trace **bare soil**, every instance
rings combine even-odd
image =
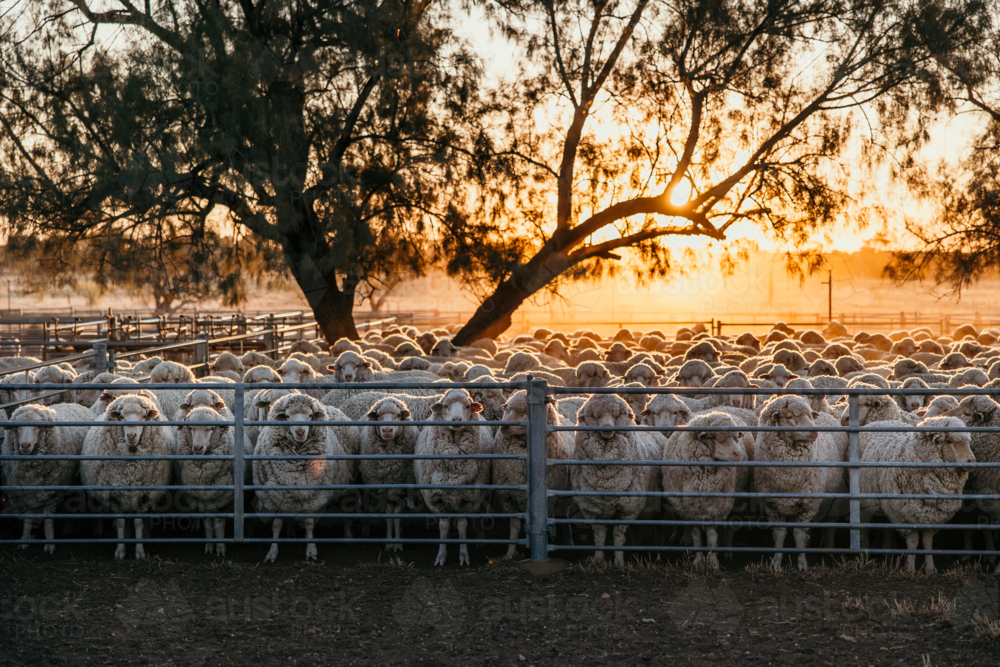
[[[319,545],[320,562],[305,563],[303,545],[283,545],[276,564],[262,564],[266,545],[231,546],[226,557],[205,556],[200,545],[148,544],[149,559],[115,562],[109,545],[60,545],[54,555],[44,554],[38,545],[26,550],[0,546],[0,665],[258,664],[263,665],[592,665],[597,664],[704,665],[1000,665],[999,580],[987,564],[938,559],[941,574],[909,576],[887,561],[812,559],[810,571],[768,572],[758,556],[724,561],[724,571],[712,574],[693,567],[686,556],[632,556],[624,569],[597,564],[580,551],[542,564],[501,561],[502,547],[472,548],[473,567],[457,567],[457,548],[451,547],[449,566],[434,568],[434,545],[408,547],[398,559],[375,547]]]

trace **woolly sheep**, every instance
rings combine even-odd
[[[16,409],[8,422],[4,423],[5,435],[2,452],[5,456],[20,455],[55,456],[80,454],[89,427],[60,425],[60,422],[93,421],[94,415],[88,408],[72,403],[62,403],[51,406],[25,405]],[[6,492],[10,494],[16,490],[26,515],[23,521],[22,548],[28,547],[32,522],[30,515],[55,513],[67,491],[30,489],[37,486],[66,486],[72,484],[79,468],[79,462],[75,460],[59,460],[17,461],[5,460],[3,464]],[[50,542],[44,546],[44,553],[55,552],[53,519],[47,517],[43,522],[45,539]],[[19,422],[46,422],[52,425],[34,426],[18,426]]]
[[[49,366],[36,370],[32,383],[39,384],[71,384],[77,381],[75,373],[56,366]],[[53,405],[59,403],[69,403],[73,402],[73,391],[67,391],[52,395],[47,394],[53,394],[53,390],[39,390],[37,393],[40,397],[37,402],[43,405]]]
[[[500,426],[491,448],[494,454],[511,454],[526,455],[526,426]],[[500,459],[492,463],[492,480],[494,485],[524,485],[526,481],[526,460]],[[570,432],[564,431],[548,432],[547,441],[547,458],[565,460],[573,455],[573,438]],[[493,493],[503,513],[525,513],[527,498],[525,492],[498,489]],[[527,394],[523,389],[513,394],[503,406],[502,421],[526,420],[528,408]],[[547,470],[547,489],[563,491],[570,489],[568,466],[550,465]],[[510,543],[505,558],[510,559],[516,555],[516,545],[512,542],[519,538],[521,526],[521,519],[510,519],[509,534]],[[564,425],[552,403],[545,406],[548,426]],[[554,512],[558,497],[549,496],[549,516]]]
[[[608,394],[591,396],[579,410],[577,418],[579,426],[601,426],[607,430],[597,431],[576,431],[573,458],[578,460],[605,461],[645,460],[651,454],[643,448],[633,432],[615,431],[615,427],[634,426],[633,413],[626,402],[618,396]],[[572,465],[570,472],[571,487],[576,492],[603,491],[636,492],[649,490],[653,473],[649,466],[605,465]],[[585,519],[620,520],[634,520],[646,506],[646,498],[639,496],[601,496],[580,495],[573,497]],[[602,561],[606,532],[606,524],[593,524],[596,561]],[[627,525],[616,524],[613,529],[614,546],[624,545]],[[615,563],[620,566],[624,565],[623,551],[615,551]]]
[[[101,392],[90,408],[95,417],[99,417],[105,413],[109,405],[117,398],[128,395],[139,395],[151,400],[161,415],[166,415],[157,396],[151,390],[134,388],[128,386],[138,384],[136,380],[129,378],[117,378],[111,382],[109,387]],[[176,392],[182,395],[183,392]]]
[[[390,396],[381,400],[373,406],[367,417],[373,424],[362,427],[360,451],[362,455],[413,455],[420,432],[416,426],[380,424],[385,421],[410,421],[410,412],[399,398]],[[415,484],[414,466],[412,460],[361,460],[360,465],[361,477],[364,485]],[[407,493],[406,489],[370,489],[375,511],[399,514],[407,503]],[[400,519],[386,519],[388,540],[402,540]],[[403,544],[390,542],[386,546],[386,551],[403,550]]]
[[[178,427],[178,437],[177,454],[188,456],[232,456],[234,451],[234,434],[228,424],[220,423],[216,425],[185,425]],[[228,486],[233,484],[233,460],[204,460],[190,459],[178,461],[178,480],[181,485],[202,486]],[[181,492],[186,505],[197,512],[220,512],[233,504],[232,491],[225,489],[213,490],[186,490]],[[205,539],[220,541],[205,544],[205,554],[225,555],[225,518],[205,518]],[[202,406],[190,409],[181,420],[189,422],[221,422],[228,417],[211,407]]]
[[[978,368],[969,368],[954,375],[948,382],[948,387],[957,389],[967,385],[981,387],[989,382],[989,377],[984,371]]]
[[[802,354],[796,351],[788,349],[780,349],[773,354],[771,361],[776,365],[783,366],[793,373],[807,370],[809,367],[809,363]]]
[[[398,365],[398,369],[401,371],[418,370],[427,370],[431,365],[428,360],[417,357],[411,357],[401,361]]]
[[[716,375],[715,371],[705,362],[699,359],[687,360],[679,369],[674,379],[678,386],[687,387],[702,387],[709,384],[709,379]]]
[[[454,355],[457,347],[450,341],[452,340],[444,339],[437,342],[431,351],[431,356],[446,357],[450,357]]]
[[[194,375],[188,367],[178,363],[168,361],[164,361],[156,365],[150,373],[150,383],[163,384],[193,383],[195,379]]]
[[[340,338],[328,349],[331,355],[338,356],[347,351],[352,351],[361,355],[362,349],[358,344],[346,338]]]
[[[272,368],[277,368],[280,364],[275,360],[262,353],[254,351],[246,352],[241,358],[241,361],[247,369],[257,366],[268,366]]]
[[[117,460],[83,460],[80,466],[81,479],[85,485],[114,487],[121,486],[167,486],[171,479],[171,462],[167,460],[128,460],[134,456],[157,456],[173,454],[174,438],[170,428],[157,423],[161,420],[159,411],[153,402],[145,396],[130,394],[115,399],[96,422],[112,424],[108,426],[94,425],[88,432],[81,452],[86,455],[117,456]],[[129,491],[112,489],[88,490],[89,494],[107,511],[114,513],[148,513],[165,494],[164,490]],[[143,518],[134,518],[133,523],[136,541],[135,558],[145,558],[145,552],[142,544]],[[119,540],[125,540],[125,518],[115,519]],[[115,552],[115,559],[124,559],[126,551],[124,542],[119,542]]]
[[[140,361],[133,366],[130,374],[134,377],[143,377],[148,376],[157,365],[163,363],[163,359],[158,356],[153,356]]]
[[[561,419],[568,424],[575,424],[577,419],[577,414],[579,410],[586,401],[586,397],[567,397],[555,400],[555,405]]]
[[[312,341],[300,340],[293,342],[288,351],[289,355],[293,353],[299,352],[307,354],[319,355],[325,350]]]
[[[90,408],[98,398],[103,390],[99,388],[93,389],[78,389],[75,394],[75,402],[85,407]],[[77,384],[110,384],[121,377],[112,373],[100,373],[95,376],[83,379],[78,378]]]
[[[754,374],[763,379],[773,382],[777,387],[782,388],[791,380],[800,377],[781,364],[776,364],[765,372],[761,372]]]
[[[965,355],[959,352],[954,352],[945,356],[938,364],[938,369],[942,371],[954,370],[967,367],[971,365]]]
[[[747,455],[740,443],[740,432],[712,431],[716,427],[739,427],[738,422],[728,415],[720,412],[710,412],[696,416],[688,424],[690,430],[673,432],[668,438],[663,460],[701,462],[726,461],[740,462],[747,459]],[[664,492],[683,493],[699,492],[706,493],[730,493],[747,490],[737,486],[737,469],[732,467],[664,466],[662,470],[662,484]],[[726,519],[734,507],[734,497],[680,497],[668,496],[669,503],[680,518],[687,521],[720,522]],[[712,526],[705,526],[706,546],[714,550],[717,545],[717,530]],[[693,546],[701,548],[701,528],[696,526],[692,528]],[[716,554],[710,550],[707,558],[709,565],[718,571],[719,566]],[[705,554],[699,551],[693,560],[696,564],[705,560]]]
[[[924,413],[920,414],[922,418],[926,419],[931,417],[944,415],[951,410],[957,408],[959,404],[956,398],[952,396],[938,396],[931,401]]]
[[[32,397],[32,391],[27,389],[4,389],[0,386],[0,402],[5,403],[27,400]],[[29,384],[33,383],[34,372],[30,371],[25,371],[3,376],[0,380],[0,385],[21,384]]]
[[[469,513],[478,511],[487,493],[485,486],[490,478],[491,468],[489,459],[450,460],[446,459],[418,459],[413,462],[417,483],[423,485],[471,485],[479,488],[468,490],[453,490],[445,488],[422,489],[421,493],[428,508],[435,513]],[[487,428],[469,425],[434,425],[425,427],[418,438],[415,453],[419,455],[479,455],[491,453],[492,442]],[[435,420],[451,422],[458,421],[480,421],[481,404],[473,402],[467,390],[456,388],[448,391],[432,408]],[[461,542],[459,564],[470,564],[466,537],[467,519],[463,517],[455,520]],[[447,539],[450,527],[450,519],[442,517],[439,521],[439,532],[441,539]],[[445,565],[447,548],[445,544],[440,544],[435,566]]]
[[[583,388],[596,388],[608,386],[611,382],[611,376],[606,367],[599,362],[593,361],[588,361],[578,365],[576,371],[576,379],[572,386]]]
[[[834,376],[838,375],[836,368],[833,364],[826,360],[821,359],[813,362],[806,371],[806,377],[830,376]]]
[[[325,381],[332,381],[332,377],[328,379],[323,376],[319,376],[312,367],[297,359],[287,359],[276,372],[282,377],[282,382],[286,384],[308,384]],[[303,393],[318,399],[325,395],[329,390],[321,388],[314,389],[310,389],[300,390]]]
[[[338,383],[363,382],[372,382],[374,378],[371,362],[361,355],[351,351],[347,351],[341,354],[333,365],[326,368],[333,373],[334,381]]]
[[[211,365],[211,369],[213,373],[225,371],[230,371],[236,373],[241,376],[246,372],[246,368],[241,360],[233,354],[229,352],[221,352]]]
[[[830,432],[818,432],[811,429],[817,425],[836,425],[835,421],[828,416],[813,412],[808,401],[798,396],[785,395],[772,398],[762,409],[760,426],[789,426],[802,428],[795,431],[759,432],[754,447],[756,461],[834,462],[842,460],[837,443]],[[771,493],[838,493],[846,491],[844,470],[836,467],[799,467],[781,468],[759,467],[754,470],[755,488],[762,494],[761,501],[770,522],[805,522],[821,520],[829,511],[831,503],[829,499],[809,498],[776,498],[765,495]],[[792,528],[796,549],[806,548],[809,535],[807,527]],[[772,528],[776,550],[782,548],[787,534],[786,527]],[[799,570],[807,570],[806,553],[799,553],[797,565]],[[780,568],[783,554],[777,551],[770,562],[775,569]]]
[[[971,450],[977,462],[1000,463],[1000,411],[996,402],[988,396],[968,396],[963,399],[959,405],[944,413],[946,416],[960,419],[965,426],[980,428],[991,428],[996,430],[970,433],[971,439]],[[1000,468],[974,468],[968,473],[967,492],[974,494],[991,495],[1000,494]],[[988,516],[992,524],[1000,519],[1000,503],[994,500],[977,500],[977,507]],[[992,551],[992,526],[987,526],[987,548]],[[993,573],[1000,574],[1000,563]]]
[[[687,350],[684,355],[684,361],[687,362],[693,360],[700,360],[707,363],[718,363],[719,359],[719,354],[715,347],[706,341],[701,341]],[[650,349],[645,346],[644,349]]]
[[[959,495],[970,473],[960,465],[977,461],[970,447],[970,434],[957,432],[937,433],[932,432],[885,433],[866,433],[867,444],[861,456],[861,462],[899,462],[950,463],[959,465],[936,468],[923,468],[861,467],[860,472],[860,489],[862,494],[934,494]],[[867,522],[875,511],[879,510],[894,523],[913,523],[934,524],[945,523],[953,517],[961,505],[961,500],[885,499],[862,499],[862,521]],[[905,539],[909,551],[915,551],[921,538],[924,550],[931,551],[935,529],[916,530],[898,529]],[[941,416],[924,420],[920,425],[929,429],[963,427],[961,419]],[[932,555],[927,553],[924,570],[929,574],[936,572]],[[916,555],[911,553],[907,555],[907,572],[915,572]],[[901,422],[874,422],[871,426],[901,425]]]
[[[902,411],[915,413],[924,408],[930,405],[931,401],[934,397],[928,394],[922,395],[896,395],[894,398],[895,402]],[[931,388],[922,379],[910,377],[906,379],[902,384],[901,389],[927,389]]]
[[[301,486],[302,490],[276,490],[260,489],[256,491],[257,511],[264,513],[318,513],[337,497],[335,491],[308,489],[316,485],[343,485],[351,482],[348,461],[315,458],[310,460],[261,459],[253,462],[253,480],[255,485],[288,486]],[[327,424],[327,413],[324,406],[311,396],[295,393],[281,397],[270,406],[267,421],[308,422],[299,424],[261,427],[254,453],[258,456],[273,457],[293,455],[302,456],[341,456],[347,453]],[[305,527],[307,541],[306,560],[318,558],[317,546],[312,542],[315,520],[309,517],[300,521]],[[272,525],[273,540],[279,537],[284,519],[274,517]],[[278,554],[278,543],[273,542],[264,562],[274,562]]]

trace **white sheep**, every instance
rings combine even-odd
[[[202,425],[188,424],[178,427],[177,455],[212,456],[232,456],[234,452],[234,433],[228,424],[220,423],[213,425]],[[191,459],[178,461],[178,480],[181,485],[202,486],[232,486],[234,478],[233,460],[204,460]],[[232,506],[234,497],[231,489],[213,490],[184,490],[182,496],[186,505],[196,512],[218,512]],[[210,540],[220,540],[214,544],[214,553],[220,556],[225,554],[225,517],[205,518],[205,537]],[[231,413],[227,416],[210,407],[202,406],[189,409],[180,420],[187,422],[221,422],[232,417]],[[213,543],[207,541],[204,553],[213,554]]]
[[[27,405],[16,408],[9,422],[4,422],[5,436],[2,451],[4,455],[27,455],[36,456],[79,455],[89,427],[61,425],[60,422],[94,421],[93,413],[82,406],[71,403],[61,403],[51,406]],[[3,467],[8,494],[16,488],[27,514],[54,514],[67,492],[56,490],[31,490],[37,486],[64,486],[72,484],[79,468],[79,462],[75,460],[40,460],[34,461],[3,461]],[[43,547],[46,554],[55,552],[53,519],[45,518],[44,525],[45,539],[51,542]],[[22,548],[27,548],[32,522],[27,516],[23,521]],[[32,426],[18,426],[22,422],[45,422],[52,425]]]
[[[72,384],[76,382],[76,373],[57,366],[49,366],[37,370],[32,381],[36,384]],[[73,402],[73,391],[65,391],[51,396],[54,390],[39,390],[38,395],[42,397],[37,401],[43,405],[52,405],[60,403],[68,403]]]
[[[570,471],[571,488],[578,492],[598,491],[627,492],[647,491],[652,486],[651,479],[654,473],[650,466],[598,465],[600,461],[646,460],[650,454],[633,432],[616,431],[615,427],[635,425],[633,414],[626,401],[615,395],[596,395],[589,398],[579,410],[577,418],[579,426],[600,426],[606,429],[598,431],[578,431],[575,438],[573,459],[595,461],[595,465],[573,465]],[[646,508],[647,498],[640,496],[603,496],[577,495],[575,501],[586,519],[633,520]],[[605,542],[606,524],[593,524],[596,562],[604,559],[602,548]],[[627,526],[619,524],[613,527],[614,546],[623,546]],[[615,551],[615,563],[620,566],[624,565],[623,551]]]
[[[843,461],[838,443],[831,432],[819,432],[812,430],[817,423],[828,425],[821,421],[824,415],[813,411],[808,401],[798,396],[784,395],[775,397],[763,406],[760,421],[761,426],[798,427],[795,431],[759,432],[754,449],[754,456],[756,461],[829,462]],[[807,497],[792,498],[768,497],[769,493],[840,493],[846,491],[845,473],[841,467],[759,467],[754,470],[756,490],[762,494],[761,502],[769,519],[774,522],[804,522],[821,520],[829,511],[832,504],[830,499]],[[795,527],[793,533],[797,549],[804,549],[808,541],[808,527]],[[786,527],[773,528],[775,549],[782,549],[787,533]],[[807,570],[806,553],[799,553],[797,567],[801,570]],[[772,559],[772,568],[780,568],[783,553],[777,551]]]
[[[83,460],[80,467],[81,479],[85,485],[113,487],[122,486],[165,486],[170,483],[172,466],[169,460],[129,460],[134,456],[172,455],[174,440],[170,428],[157,423],[163,419],[155,404],[148,397],[132,394],[116,398],[88,432],[81,452],[86,455],[118,456],[118,460]],[[165,494],[165,490],[119,490],[112,489],[88,490],[89,494],[110,513],[148,513]],[[135,518],[133,522],[136,540],[142,540],[143,518]],[[116,522],[119,540],[125,539],[125,518],[118,518]],[[115,559],[123,559],[126,553],[125,544],[120,542],[115,552]],[[145,552],[141,541],[136,543],[135,558],[145,558]]]
[[[367,417],[373,424],[362,428],[361,441],[361,455],[413,455],[420,432],[415,425],[390,425],[380,423],[387,421],[410,421],[410,412],[399,398],[390,396],[384,398],[373,406]],[[372,460],[368,459],[360,462],[361,477],[364,484],[415,484],[415,478],[413,460],[397,459]],[[370,489],[371,498],[379,509],[385,506],[387,513],[399,514],[407,503],[407,491],[403,489]],[[388,540],[402,540],[401,521],[397,519],[386,519]],[[403,550],[402,543],[389,542],[386,546],[386,551]]]
[[[494,440],[492,448],[494,454],[504,454],[527,455],[526,436],[527,427],[523,426],[500,426]],[[524,485],[526,481],[526,460],[516,459],[498,459],[493,462],[492,480],[494,485]],[[554,431],[547,434],[547,456],[549,460],[557,459],[564,460],[572,457],[574,445],[572,435],[566,431]],[[525,492],[499,489],[493,492],[503,513],[524,513],[527,508],[527,497]],[[525,390],[518,390],[503,406],[502,421],[527,420],[528,405],[527,396]],[[564,491],[570,488],[568,466],[550,465],[547,470],[547,489]],[[519,538],[521,526],[521,519],[510,519],[509,538],[512,542],[508,547],[506,559],[513,558],[516,553],[516,546],[513,541]],[[545,407],[548,426],[559,426],[564,425],[553,405],[549,404]],[[553,496],[548,499],[548,514],[553,514],[558,497]]]
[[[739,427],[739,422],[723,412],[709,412],[697,415],[688,423],[690,430],[675,432],[668,438],[663,460],[697,462],[730,461],[737,462],[747,460],[748,454],[740,443],[741,433],[732,431],[712,431],[717,427]],[[746,490],[746,486],[737,485],[738,469],[731,467],[679,466],[663,466],[662,471],[662,486],[664,491],[675,493],[732,493]],[[702,521],[709,523],[725,521],[735,505],[735,497],[684,497],[668,496],[668,501],[680,518],[689,521]],[[717,545],[717,530],[711,525],[705,526],[706,546],[714,550]],[[701,529],[697,526],[692,528],[693,546],[701,547]],[[719,569],[718,558],[711,550],[706,560],[713,569]],[[698,551],[693,562],[699,563],[705,560],[705,554]]]
[[[977,461],[970,447],[971,439],[969,433],[953,432],[902,432],[865,433],[867,444],[861,458],[861,462],[915,462],[953,464],[935,468],[862,467],[859,472],[861,494],[927,494],[960,495],[968,477],[968,469],[962,469],[962,465]],[[878,509],[893,523],[910,523],[935,524],[949,522],[961,505],[961,500],[890,499],[862,499],[862,522],[867,522]],[[921,537],[924,550],[931,551],[935,529],[916,530],[898,529],[905,539],[908,551],[916,550]],[[924,420],[919,425],[930,429],[963,427],[961,419],[941,416]],[[925,570],[928,574],[936,572],[931,553],[926,555]],[[907,572],[915,572],[916,555],[911,553],[907,555]],[[871,427],[902,426],[901,422],[872,422]]]
[[[422,489],[421,493],[427,506],[435,513],[470,513],[478,511],[487,494],[491,468],[490,459],[416,459],[414,466],[417,483],[423,485],[471,485],[478,487],[470,490],[455,490],[444,488]],[[418,438],[415,453],[419,455],[477,455],[490,454],[492,445],[488,427],[468,425],[463,426],[434,425],[425,427]],[[434,419],[442,421],[480,421],[481,405],[472,401],[467,391],[455,388],[448,391],[432,408]],[[466,537],[467,519],[463,517],[455,520],[461,540],[459,564],[470,564]],[[439,531],[441,539],[447,539],[450,526],[450,518],[440,518]],[[445,565],[447,548],[445,544],[441,544],[434,565]]]
[[[256,490],[257,510],[262,513],[318,513],[342,493],[331,490],[308,488],[319,485],[344,485],[351,482],[348,461],[316,458],[305,460],[285,460],[274,458],[253,461],[253,483],[258,486],[300,486],[302,490],[260,489]],[[281,397],[270,406],[267,421],[307,422],[299,424],[261,427],[254,454],[267,457],[296,456],[334,456],[347,454],[334,433],[328,428],[326,409],[316,399],[305,394],[295,393]],[[315,519],[308,518],[300,521],[305,527],[307,540],[313,539]],[[273,539],[278,540],[284,519],[275,517],[272,524]],[[264,561],[274,562],[278,554],[278,543],[273,541]],[[306,548],[306,558],[315,560],[318,556],[316,545],[310,541]]]

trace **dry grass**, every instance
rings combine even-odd
[[[400,556],[396,555],[389,556],[386,561],[382,561],[382,557],[384,552],[380,551],[378,558],[375,562],[358,562],[358,568],[363,569],[381,569],[399,571],[412,571],[415,567],[415,563],[404,561]]]
[[[950,599],[945,597],[943,593],[939,591],[936,596],[932,596],[930,603],[926,606],[926,611],[931,614],[938,617],[942,621],[948,620],[954,613],[956,608],[956,602],[954,598]]]
[[[986,638],[993,639],[1000,638],[1000,618],[990,619],[984,616],[976,609],[973,614],[972,621],[972,630],[975,637],[981,639]]]

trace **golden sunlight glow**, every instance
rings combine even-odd
[[[692,192],[691,183],[685,178],[678,182],[678,183],[671,195],[670,200],[672,205],[680,207],[689,201]]]

